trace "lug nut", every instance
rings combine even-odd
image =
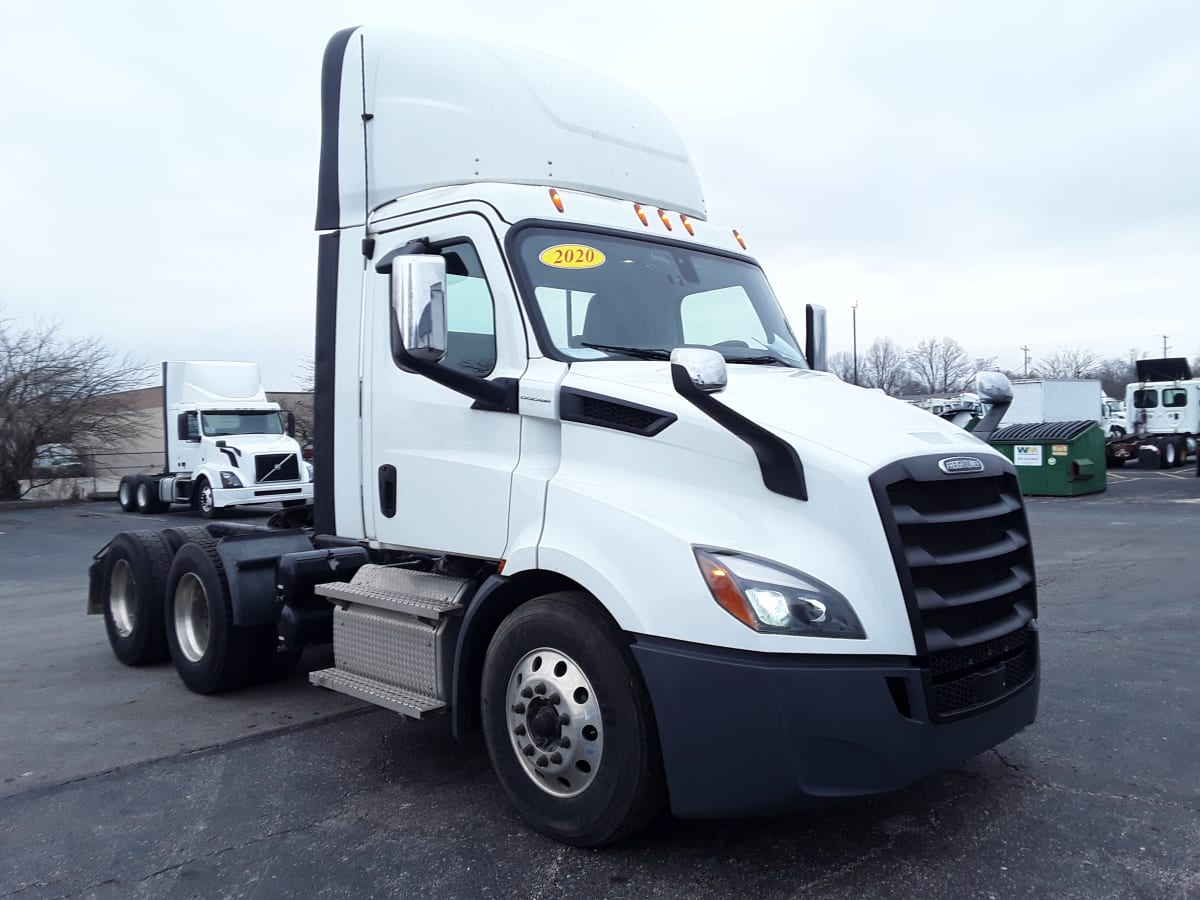
[[[527,756],[533,756],[535,751],[533,745],[526,745],[522,750],[523,754]]]
[[[566,749],[570,748],[571,744],[570,737],[563,735],[565,736],[561,736],[558,743],[561,748]]]
[[[539,757],[536,761],[536,766],[544,768],[549,764],[547,757],[544,755]]]
[[[512,706],[512,711],[517,714],[524,714],[526,710],[525,704],[518,702]]]
[[[526,687],[521,690],[521,696],[526,699],[532,698],[533,694],[532,689]]]
[[[524,725],[518,724],[513,730],[515,735],[520,736],[524,736],[526,733],[526,729]]]
[[[534,688],[534,692],[540,695],[544,695],[546,692],[546,686],[542,683],[538,683]]]
[[[555,751],[550,757],[550,761],[555,764],[561,763],[563,758],[561,753]]]
[[[559,715],[559,724],[563,726],[570,724],[570,718],[566,713]]]
[[[558,692],[554,692],[548,697],[548,701],[553,705],[558,705],[561,701],[561,697]]]

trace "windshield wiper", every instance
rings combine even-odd
[[[608,352],[618,353],[641,359],[654,360],[669,360],[671,353],[667,350],[656,348],[629,347],[585,342],[581,342],[581,346]]]
[[[754,356],[741,357],[727,356],[725,358],[728,363],[759,365],[782,365],[788,367],[794,367],[791,363],[781,357],[770,355],[758,355]]]

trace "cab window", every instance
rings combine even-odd
[[[1167,388],[1162,391],[1162,406],[1168,408],[1179,408],[1186,407],[1187,403],[1187,391],[1183,388]]]
[[[1155,389],[1139,389],[1134,391],[1133,400],[1133,404],[1136,409],[1148,409],[1157,408],[1158,404],[1158,391]]]
[[[442,245],[438,252],[446,260],[447,316],[447,353],[440,364],[459,371],[476,376],[487,376],[495,368],[496,358],[495,322],[493,300],[478,256],[471,243],[465,242]]]

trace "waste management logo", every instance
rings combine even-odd
[[[1042,445],[1021,445],[1017,444],[1013,446],[1014,458],[1014,464],[1017,466],[1041,466],[1043,461],[1042,449]]]

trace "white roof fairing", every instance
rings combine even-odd
[[[451,35],[392,29],[361,28],[334,37],[327,51],[323,84],[322,172],[317,227],[321,230],[362,225],[366,210],[411,193],[439,186],[483,182],[546,185],[647,203],[705,219],[706,210],[699,181],[681,138],[660,110],[632,89],[568,62],[530,50]],[[364,84],[367,116],[365,135],[371,197],[364,198]],[[340,80],[336,68],[341,45]]]

